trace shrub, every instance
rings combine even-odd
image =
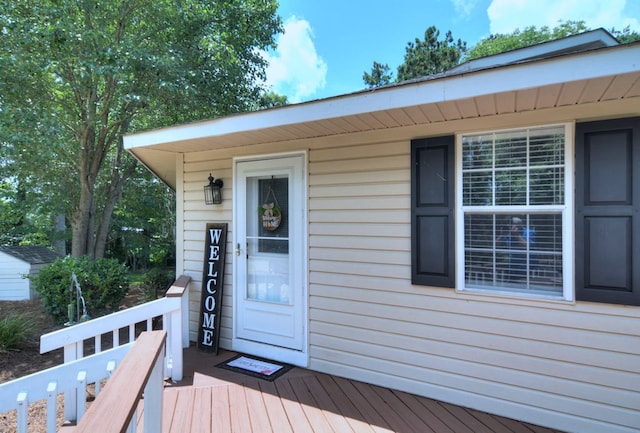
[[[63,323],[68,320],[68,313],[67,306],[71,301],[75,306],[76,294],[76,288],[72,283],[72,274],[75,273],[82,291],[88,313],[95,317],[117,310],[121,302],[126,295],[129,288],[128,276],[126,267],[114,259],[90,259],[86,257],[78,259],[67,257],[55,262],[41,270],[38,276],[34,278],[35,290],[39,293],[47,312],[59,323]]]
[[[144,274],[142,285],[144,293],[144,301],[151,301],[157,299],[159,295],[164,295],[165,291],[169,288],[174,279],[174,274],[161,268],[153,268]]]
[[[19,348],[21,344],[28,340],[29,337],[35,334],[36,323],[34,318],[31,318],[23,315],[15,314],[10,314],[0,319],[0,352],[3,351]]]

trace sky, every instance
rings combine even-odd
[[[278,46],[276,50],[265,54],[269,63],[267,71],[267,85],[276,93],[287,96],[290,104],[350,93],[366,88],[362,78],[364,72],[370,72],[374,61],[388,65],[395,74],[403,59],[407,43],[416,39],[424,39],[424,31],[433,24],[441,33],[441,39],[449,29],[454,38],[464,40],[469,48],[491,34],[508,33],[531,26],[552,28],[565,21],[585,21],[588,27],[621,30],[627,26],[640,33],[640,0],[388,0],[383,2],[378,0],[280,0],[278,12],[283,21],[284,33],[277,38]]]

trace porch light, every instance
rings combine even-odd
[[[209,205],[216,204],[222,204],[222,199],[221,190],[223,186],[223,181],[220,179],[216,179],[210,174],[208,178],[209,184],[204,186],[205,204]]]

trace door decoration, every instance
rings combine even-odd
[[[260,218],[263,228],[269,231],[274,231],[278,229],[282,220],[282,209],[281,209],[271,183],[270,181],[267,194],[265,198],[264,203],[259,209]]]

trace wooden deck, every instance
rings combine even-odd
[[[480,433],[484,432],[509,433],[551,433],[553,430],[409,394],[298,368],[293,369],[272,382],[262,380],[214,367],[219,363],[236,354],[223,351],[217,357],[191,348],[185,351],[185,377],[182,383],[165,387],[163,431],[173,433],[195,432],[246,433],[344,433],[416,433]]]

